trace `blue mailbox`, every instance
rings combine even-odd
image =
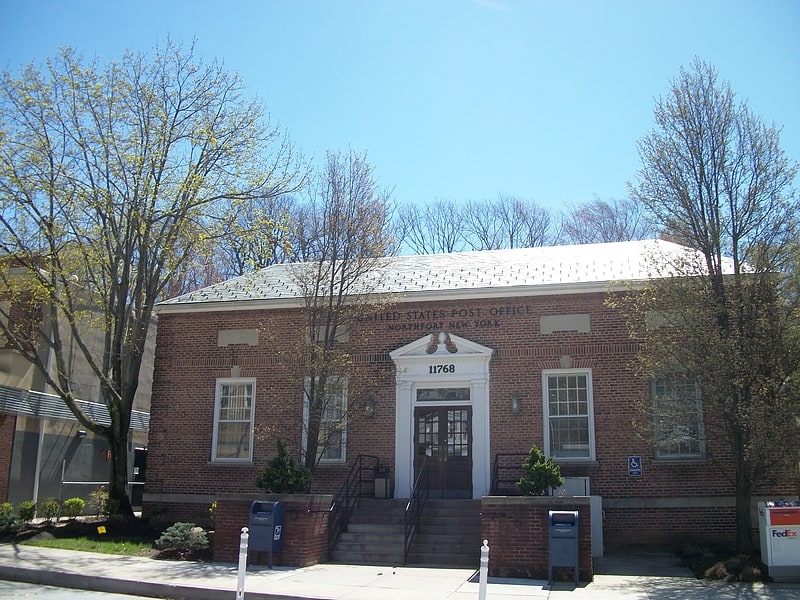
[[[283,543],[284,509],[282,502],[260,501],[254,501],[251,505],[249,517],[249,535],[248,550],[258,552],[269,552],[269,567],[272,568],[272,553],[281,551]]]
[[[548,515],[549,545],[548,578],[549,583],[553,583],[553,567],[569,567],[574,569],[575,584],[577,585],[579,574],[579,511],[554,511],[550,510]]]

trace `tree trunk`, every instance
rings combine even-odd
[[[752,555],[754,551],[751,504],[752,496],[752,486],[741,471],[737,476],[735,509],[736,513],[736,546],[738,554]]]
[[[127,492],[128,474],[128,443],[127,436],[110,436],[108,439],[110,447],[110,467],[108,496],[109,504],[108,509],[111,514],[119,514],[129,518],[133,518],[133,509]]]

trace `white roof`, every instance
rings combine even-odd
[[[578,293],[608,290],[611,285],[624,281],[641,281],[664,276],[663,267],[676,259],[697,254],[682,246],[661,239],[612,243],[575,245],[389,257],[380,260],[380,266],[370,277],[369,289],[375,293],[397,295],[399,301],[406,301]],[[301,293],[295,279],[299,263],[276,265],[164,301],[158,305],[158,312],[208,311],[299,306]]]

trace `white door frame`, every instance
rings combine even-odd
[[[493,353],[492,349],[443,331],[427,335],[389,353],[396,366],[395,480],[395,495],[399,498],[410,498],[414,481],[414,408],[427,405],[416,402],[416,390],[422,388],[445,387],[469,387],[472,412],[472,498],[478,498],[489,494],[491,482],[489,386],[489,362]]]

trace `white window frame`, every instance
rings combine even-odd
[[[706,445],[703,415],[703,403],[701,389],[696,379],[679,372],[671,372],[650,379],[650,397],[653,413],[653,433],[654,455],[657,460],[697,460],[706,458]],[[676,405],[671,415],[666,415],[665,419],[673,419],[670,429],[678,432],[682,428],[688,432],[683,440],[674,438],[674,433],[672,441],[662,439],[664,435],[664,429],[659,423],[658,395],[655,390],[659,384],[663,385],[667,379],[673,380],[679,377],[684,380],[681,384],[682,389],[694,388],[694,398],[681,394],[679,398],[671,394],[668,400]],[[672,447],[686,443],[690,448],[686,451],[671,451]],[[683,406],[677,406],[677,402],[687,403]],[[683,422],[679,423],[675,420],[686,418]]]
[[[211,461],[219,463],[247,463],[253,461],[254,422],[256,391],[256,378],[223,378],[216,381],[214,412],[214,421],[212,443]],[[248,451],[246,457],[236,457],[218,456],[218,449],[220,426],[226,423],[246,423],[248,430],[247,438]],[[251,386],[250,404],[246,418],[232,419],[221,419],[223,389],[227,386],[235,386],[237,385]]]
[[[592,373],[591,369],[554,369],[542,371],[542,383],[544,442],[544,454],[557,462],[590,462],[596,459],[596,449],[594,419]],[[563,415],[550,415],[550,387],[549,382],[551,377],[586,377],[586,393],[587,415],[566,415],[571,417],[576,416],[582,416],[587,420],[586,425],[588,432],[588,446],[586,455],[580,456],[570,456],[554,454],[551,447],[551,419],[558,419]]]
[[[341,464],[346,463],[347,433],[348,382],[346,377],[329,377],[328,382],[331,384],[341,385],[341,409],[340,413],[341,417],[333,421],[341,424],[341,441],[339,446],[335,446],[335,448],[340,448],[340,456],[332,458],[324,456],[324,453],[329,451],[331,447],[323,448],[319,446],[317,460],[318,464]],[[303,453],[307,447],[308,433],[308,424],[310,405],[308,394],[304,391],[309,387],[310,379],[306,378],[303,396],[303,430],[302,434],[303,442]],[[320,424],[320,433],[326,430],[326,423],[329,422],[324,415]],[[323,451],[323,455],[319,456],[320,451]]]

